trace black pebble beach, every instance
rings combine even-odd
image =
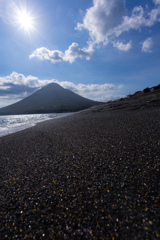
[[[160,101],[154,100],[143,103],[139,100],[117,101],[86,110],[66,117],[50,120],[39,124],[34,127],[0,138],[0,240],[9,239],[46,239],[93,239],[97,240],[104,239],[109,240],[124,239],[160,239]]]

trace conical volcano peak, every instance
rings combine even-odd
[[[63,87],[57,83],[54,82],[50,83],[42,88],[46,89],[50,89],[50,88],[54,89],[58,88],[56,89],[62,89]]]
[[[49,83],[49,84],[45,86],[40,88],[39,90],[46,91],[50,91],[48,92],[52,91],[63,90],[65,89],[60,85],[58,83],[52,82],[53,83]]]
[[[70,90],[64,88],[58,84],[53,82],[38,90],[28,97],[18,102],[7,107],[1,108],[0,111],[0,115],[6,115],[27,114],[49,113],[72,112],[73,112],[85,109],[91,107],[95,105],[102,104],[99,102],[93,101],[83,97],[75,93]]]

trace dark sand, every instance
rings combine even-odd
[[[160,109],[159,102],[153,101],[142,103],[130,100],[128,101],[119,101],[101,106],[69,116],[41,123],[34,127],[14,134],[9,135],[0,139],[0,240],[7,239],[107,239],[115,240],[120,239],[160,239]]]

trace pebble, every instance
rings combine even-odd
[[[108,105],[104,105],[65,117],[45,122],[26,130],[0,138],[0,239],[93,239],[97,240],[106,239],[127,239],[160,239],[160,181],[159,177],[160,163],[160,108],[146,108],[137,110],[112,108]]]

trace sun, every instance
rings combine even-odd
[[[31,15],[24,11],[21,12],[20,11],[17,17],[17,19],[21,27],[25,30],[29,30],[33,28],[33,21]]]
[[[26,9],[18,9],[16,10],[16,14],[15,16],[17,24],[21,26],[19,27],[28,32],[30,32],[32,30],[34,30],[34,18],[30,13],[29,11],[28,13]]]

